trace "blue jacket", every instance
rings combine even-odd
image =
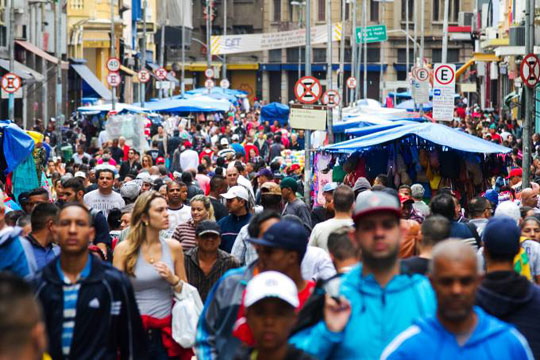
[[[375,360],[379,358],[384,348],[401,332],[413,324],[416,319],[434,314],[436,309],[435,295],[427,278],[418,274],[398,274],[383,289],[372,275],[362,276],[362,265],[360,264],[344,276],[340,292],[351,304],[352,312],[348,323],[343,331],[339,333],[331,332],[323,321],[294,335],[290,340],[295,346],[313,355],[321,360],[328,359]]]
[[[381,360],[400,360],[427,359],[450,360],[465,359],[484,360],[501,359],[524,360],[533,360],[534,358],[524,337],[513,327],[487,314],[476,306],[474,310],[478,317],[478,321],[473,333],[463,346],[458,345],[454,335],[448,332],[441,324],[435,316],[420,320],[399,335],[384,351]]]
[[[30,273],[30,269],[26,258],[26,254],[22,244],[20,236],[22,229],[18,227],[7,227],[0,231],[0,271],[9,271],[21,277],[27,277]]]
[[[248,212],[245,216],[238,216],[231,214],[225,217],[218,221],[221,231],[221,242],[220,249],[230,254],[235,240],[242,227],[248,224],[251,218],[252,214]]]

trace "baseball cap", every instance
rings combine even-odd
[[[252,278],[248,283],[246,289],[244,303],[247,308],[262,300],[268,298],[276,298],[281,300],[296,308],[299,306],[298,290],[294,282],[288,277],[280,272],[272,271],[267,271],[259,274]]]
[[[266,182],[261,185],[261,195],[266,195],[264,194],[273,195],[277,195],[281,196],[282,195],[280,186],[274,182]]]
[[[220,195],[224,198],[227,199],[240,198],[244,200],[249,201],[249,195],[247,189],[242,186],[237,185],[230,188],[227,193]]]
[[[264,234],[262,238],[251,238],[247,240],[254,244],[276,248],[284,249],[301,253],[303,257],[307,249],[309,235],[305,228],[300,224],[290,221],[280,221],[269,228]]]
[[[125,183],[124,183],[120,189],[120,194],[122,198],[126,198],[130,200],[135,200],[138,196],[140,192],[141,188],[140,182],[133,180]]]
[[[142,180],[142,182],[147,183],[153,183],[153,181],[150,174],[147,172],[142,172],[137,175],[136,179]]]
[[[516,224],[520,222],[521,216],[520,209],[518,205],[512,201],[504,201],[498,205],[495,211],[494,215],[497,216],[503,215],[512,218]]]
[[[220,141],[220,144],[223,145],[229,145],[229,143],[227,139],[226,138],[222,138]]]
[[[513,218],[503,215],[498,215],[491,218],[486,225],[482,235],[484,245],[488,252],[495,255],[514,255],[519,252],[521,231],[515,220]]]
[[[157,156],[156,163],[157,164],[165,164],[165,160],[164,157],[160,157],[162,156],[158,157]]]
[[[234,141],[239,140],[239,135],[238,134],[234,134],[233,136],[232,134],[232,140]]]
[[[496,205],[497,205],[499,201],[498,196],[499,198],[499,195],[496,190],[492,189],[488,189],[483,196],[492,203]]]
[[[80,177],[84,179],[86,179],[86,174],[82,171],[77,171],[74,176],[75,177]]]
[[[273,174],[271,170],[267,168],[262,168],[258,171],[257,176],[264,176],[268,178],[268,179],[272,179],[273,178]]]
[[[356,192],[361,192],[372,189],[371,188],[371,185],[368,180],[364,177],[361,177],[357,179],[353,187],[353,191]]]
[[[200,236],[211,233],[214,234],[220,235],[221,231],[220,226],[214,221],[209,220],[205,220],[198,224],[195,231],[196,235],[196,236]]]
[[[322,190],[324,192],[333,192],[337,187],[338,186],[336,182],[332,182],[325,184]]]
[[[513,177],[522,177],[522,168],[515,168],[511,170],[507,179],[511,179]]]
[[[281,189],[285,188],[289,188],[294,192],[296,192],[298,188],[298,185],[295,179],[291,177],[286,177],[281,181],[280,185]]]
[[[402,195],[404,194],[399,194],[399,196],[400,204],[402,205],[406,203],[413,203],[414,201],[410,196]]]
[[[379,212],[390,212],[394,214],[399,217],[401,213],[400,205],[396,197],[381,191],[373,191],[360,198],[357,202],[355,206],[353,218],[355,222],[361,217],[374,213]]]

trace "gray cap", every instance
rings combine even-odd
[[[420,184],[413,184],[411,187],[411,195],[413,198],[420,199],[424,197],[425,190],[423,186]]]
[[[120,193],[122,197],[133,201],[140,195],[141,185],[139,181],[132,180],[134,181],[129,181],[123,184],[120,190]]]
[[[400,204],[397,198],[391,195],[384,192],[377,191],[367,193],[365,196],[360,197],[355,206],[353,218],[355,222],[360,218],[367,215],[377,212],[389,212],[394,214],[399,217],[401,214],[401,209]]]
[[[371,185],[369,181],[364,177],[361,177],[357,179],[353,187],[353,190],[356,194],[357,190],[359,192],[361,192],[372,189],[371,188]]]

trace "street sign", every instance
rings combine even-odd
[[[454,64],[435,64],[434,71],[433,111],[433,119],[444,121],[452,121],[454,117],[455,89],[456,71]]]
[[[2,78],[1,85],[2,89],[8,93],[15,93],[22,85],[22,81],[20,77],[13,73],[6,73]]]
[[[228,89],[230,87],[230,83],[228,79],[222,79],[220,82],[220,87],[225,88],[223,89]]]
[[[531,54],[526,55],[522,61],[520,67],[520,74],[521,78],[526,86],[532,88],[536,86],[540,80],[540,59],[535,54],[529,53]]]
[[[418,104],[424,104],[429,102],[429,94],[431,86],[430,85],[429,81],[422,81],[422,82],[416,79],[412,79],[411,87],[412,91],[412,95],[415,103]]]
[[[289,120],[292,129],[319,130],[326,131],[326,118],[327,112],[325,106],[315,105],[309,105],[293,104],[290,109],[290,113]]]
[[[165,89],[167,90],[171,88],[171,82],[167,81],[160,81],[156,82],[156,89]]]
[[[337,90],[327,90],[322,96],[322,103],[326,105],[330,108],[333,108],[339,105],[341,99],[339,94]]]
[[[141,83],[145,83],[149,81],[151,77],[151,75],[149,71],[145,69],[141,69],[137,74],[138,79]]]
[[[349,89],[353,89],[357,87],[357,80],[356,78],[351,76],[347,79],[346,84]]]
[[[304,76],[297,81],[295,85],[294,90],[295,96],[298,101],[305,104],[313,104],[317,102],[321,96],[322,92],[322,87],[318,79],[314,77],[310,76]]]
[[[107,75],[107,82],[110,86],[115,87],[119,86],[121,82],[121,77],[118,72],[112,72]]]
[[[165,80],[168,74],[166,70],[162,67],[158,67],[160,68],[156,69],[154,73],[157,79],[162,81]]]
[[[107,68],[110,72],[115,72],[119,71],[121,66],[121,62],[119,58],[113,57],[112,57],[108,59],[106,64]]]
[[[211,68],[207,68],[204,73],[207,78],[213,78],[214,76],[214,70]]]
[[[367,26],[364,31],[362,27],[356,27],[356,37],[358,43],[371,43],[387,41],[388,40],[387,31],[386,25],[375,25],[371,26]],[[361,35],[362,31],[363,33],[363,40]]]
[[[429,81],[429,71],[427,68],[421,67],[417,67],[413,73],[413,77],[417,80],[421,82],[424,82]]]
[[[210,90],[211,89],[215,86],[214,81],[211,79],[207,79],[205,82],[205,87]]]

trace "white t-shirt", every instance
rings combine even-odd
[[[107,195],[100,193],[99,188],[88,193],[84,197],[84,203],[91,208],[97,210],[102,211],[106,218],[111,210],[114,208],[122,209],[125,205],[125,202],[121,196],[121,195],[113,191],[111,194]]]
[[[199,163],[199,157],[197,152],[193,150],[189,149],[185,149],[180,155],[180,166],[183,172],[189,169],[193,169],[197,170]]]
[[[333,218],[317,224],[313,229],[310,238],[309,245],[321,248],[328,252],[327,244],[329,235],[334,231],[342,227],[347,226],[353,226],[354,224],[353,219],[338,219]]]
[[[191,210],[190,206],[185,205],[181,208],[176,210],[168,209],[169,219],[169,227],[166,233],[166,238],[171,238],[176,228],[179,224],[187,222],[191,219]]]

